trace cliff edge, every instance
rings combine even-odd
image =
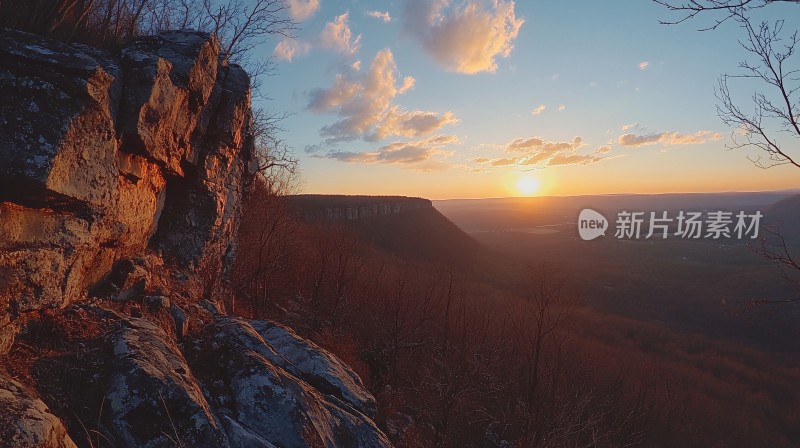
[[[391,446],[374,422],[376,403],[355,373],[335,356],[276,323],[235,318],[225,314],[228,274],[235,256],[241,203],[253,178],[254,145],[251,136],[250,81],[244,69],[226,60],[213,36],[186,30],[137,39],[117,54],[79,45],[70,45],[15,31],[0,30],[0,203],[0,410],[0,447],[145,447],[178,446],[219,447]]]

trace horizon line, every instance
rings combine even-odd
[[[482,200],[523,199],[546,198],[565,198],[586,197],[609,196],[653,196],[676,195],[698,195],[743,194],[778,193],[790,193],[794,192],[800,194],[800,187],[795,188],[772,190],[728,191],[703,191],[681,192],[643,193],[626,192],[620,193],[573,194],[557,195],[553,194],[547,195],[515,196],[483,197],[455,197],[436,199],[422,196],[418,196],[397,194],[356,194],[334,193],[299,193],[287,196],[301,196],[305,195],[324,196],[352,196],[375,197],[392,197],[415,198],[426,199],[432,201]]]

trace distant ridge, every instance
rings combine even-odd
[[[765,224],[769,225],[776,226],[778,231],[785,240],[787,244],[792,251],[800,251],[800,195],[796,195],[782,200],[774,204],[765,211]]]
[[[480,273],[484,275],[504,270],[495,266],[498,262],[497,254],[485,247],[439,212],[428,199],[413,197],[391,196],[298,195],[289,197],[290,203],[301,217],[308,221],[331,222],[342,225],[361,241],[367,242],[386,253],[403,258],[451,266],[470,274]]]
[[[309,194],[307,195],[295,195],[289,197],[290,204],[305,218],[335,220],[353,220],[373,218],[398,214],[412,210],[433,208],[432,202],[427,199],[416,197],[394,196],[338,195],[321,195]]]

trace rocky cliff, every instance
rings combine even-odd
[[[225,315],[226,282],[235,252],[241,199],[253,177],[249,78],[243,69],[227,61],[214,38],[205,34],[182,31],[141,38],[116,53],[52,41],[22,33],[0,29],[0,203],[0,410],[0,447],[60,447],[89,446],[150,447],[173,446],[222,447],[390,446],[374,422],[375,402],[355,373],[337,358],[287,329],[271,322],[245,320]]]

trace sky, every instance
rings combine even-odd
[[[420,196],[432,199],[554,195],[778,190],[800,187],[800,171],[788,166],[759,169],[746,157],[759,155],[756,150],[730,149],[732,131],[717,116],[715,90],[721,73],[737,73],[737,64],[747,56],[738,43],[743,33],[733,22],[714,31],[698,32],[711,18],[670,26],[658,22],[678,18],[651,1],[612,1],[408,0],[378,1],[288,0],[292,17],[300,23],[294,37],[277,39],[258,49],[276,60],[276,72],[262,82],[268,100],[259,100],[259,107],[290,114],[281,124],[280,136],[299,158],[304,193]],[[800,24],[800,8],[776,4],[761,14],[764,19],[784,19],[790,24]],[[740,83],[733,87],[735,96],[745,102],[757,86]]]

